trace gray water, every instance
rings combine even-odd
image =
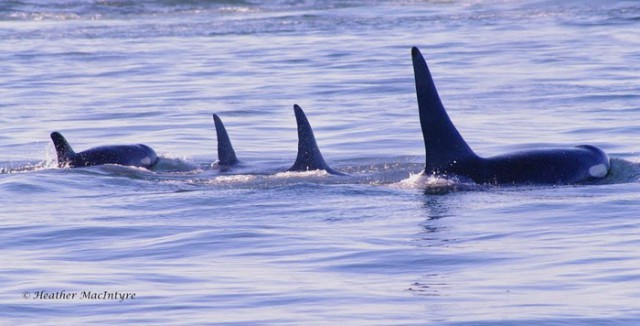
[[[0,257],[0,320],[2,324],[307,324],[635,324],[640,317],[640,139],[640,1],[229,1],[139,0],[0,1]],[[473,150],[484,156],[531,148],[591,144],[603,148],[612,158],[612,173],[600,182],[566,186],[476,186],[417,176],[425,159],[410,58],[410,46],[421,47],[450,116]],[[161,155],[160,165],[151,171],[123,166],[104,166],[76,169],[58,169],[49,133],[61,131],[77,151],[108,144],[146,143]],[[318,172],[283,173],[293,162],[298,148],[293,103],[305,109],[327,163],[350,176],[333,176]],[[217,144],[211,113],[222,117],[242,165],[223,173],[215,167]],[[104,292],[136,295],[125,299],[102,296]],[[62,291],[73,298],[54,297]],[[89,292],[101,297],[82,297]]]

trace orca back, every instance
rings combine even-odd
[[[420,118],[425,144],[426,160],[424,173],[457,176],[472,179],[475,183],[494,184],[570,184],[605,177],[610,169],[610,162],[606,153],[597,147],[586,145],[562,149],[543,149],[511,153],[489,158],[478,157],[463,139],[449,118],[442,104],[426,62],[418,49],[413,46],[412,56]]]
[[[315,170],[324,170],[332,174],[343,174],[334,170],[326,164],[316,142],[314,134],[310,124],[304,112],[296,103],[294,106],[294,111],[296,118],[298,134],[298,151],[296,160],[292,167],[287,171],[299,171],[301,172]]]
[[[104,146],[92,148],[78,153],[75,153],[64,137],[58,132],[53,132],[51,135],[57,154],[59,167],[84,167],[107,164],[114,164],[126,166],[134,166],[138,167],[151,168],[158,162],[159,158],[153,149],[148,146],[142,144],[132,145],[124,145]]]
[[[218,161],[220,166],[228,167],[238,163],[238,160],[225,127],[218,115],[213,114],[217,137],[217,141]]]
[[[477,160],[477,157],[462,137],[451,121],[442,103],[436,88],[429,69],[425,60],[420,51],[417,47],[412,47],[412,58],[414,71],[415,83],[421,127],[423,134],[426,155],[425,170],[425,174],[442,173],[446,173],[451,164]]]
[[[65,138],[58,132],[52,132],[50,135],[55,147],[57,156],[58,164],[59,167],[63,167],[70,164],[73,160],[76,154]]]
[[[510,153],[488,158],[482,159],[483,173],[474,177],[477,183],[500,184],[573,184],[605,177],[610,169],[610,161],[608,155],[599,148],[587,145],[569,148],[549,149],[540,149]]]

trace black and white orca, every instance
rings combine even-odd
[[[237,158],[229,137],[225,127],[218,115],[214,114],[213,113],[213,117],[216,130],[217,138],[218,165],[219,166],[224,169],[231,167],[239,162]]]
[[[296,161],[288,171],[300,171],[300,172],[316,170],[323,170],[331,174],[340,175],[344,174],[331,168],[325,161],[316,142],[314,134],[310,124],[302,108],[296,104],[294,104],[294,111],[297,123],[298,139],[298,149]]]
[[[323,170],[331,174],[342,175],[342,173],[333,169],[325,162],[316,142],[314,134],[310,124],[306,116],[301,107],[296,104],[294,108],[297,123],[298,139],[298,149],[296,161],[287,171],[298,172],[303,172],[317,170]],[[230,139],[224,126],[220,118],[215,113],[213,116],[217,133],[218,145],[218,164],[222,167],[227,168],[236,164],[239,162],[232,147]]]
[[[119,165],[141,167],[149,169],[153,167],[159,160],[157,155],[153,149],[148,146],[142,144],[130,145],[118,145],[104,146],[93,148],[77,153],[72,148],[64,137],[58,132],[54,132],[50,135],[56,149],[58,164],[59,167],[70,167],[74,168],[108,164],[115,164]]]
[[[478,184],[573,184],[605,177],[610,169],[610,159],[604,151],[594,146],[584,145],[568,148],[539,149],[511,153],[489,158],[482,158],[475,154],[462,137],[449,118],[440,99],[425,59],[417,47],[412,47],[412,56],[419,113],[426,153],[426,161],[423,173],[427,175],[440,175],[467,178]]]

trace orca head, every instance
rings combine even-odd
[[[217,135],[217,141],[218,161],[220,166],[227,167],[234,165],[239,162],[236,155],[225,127],[218,115],[214,114],[213,113],[213,117]]]

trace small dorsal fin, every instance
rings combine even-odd
[[[224,166],[230,166],[236,164],[238,160],[226,130],[221,120],[218,115],[214,114],[213,115],[217,136],[217,145],[219,165]]]
[[[427,64],[418,47],[412,47],[412,54],[415,82],[421,126],[424,138],[426,155],[425,173],[431,173],[436,172],[440,169],[444,169],[453,162],[467,158],[476,156],[457,130],[451,121],[440,99]]]
[[[58,132],[52,132],[50,136],[54,144],[56,151],[58,162],[58,166],[62,167],[69,163],[75,155],[74,151],[65,138]]]
[[[334,170],[326,164],[316,142],[313,131],[307,118],[301,107],[296,104],[295,103],[294,108],[297,123],[298,137],[298,151],[296,161],[289,171],[300,171],[323,170],[327,171],[328,173],[341,175],[341,173]]]

